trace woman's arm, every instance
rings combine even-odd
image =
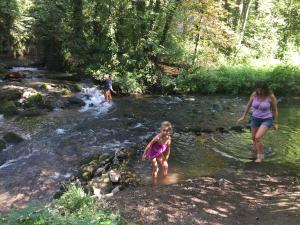
[[[277,101],[276,97],[272,94],[270,98],[270,100],[272,111],[274,118],[274,128],[277,129],[278,129],[278,114]]]
[[[146,157],[146,155],[149,150],[153,144],[159,140],[159,135],[156,136],[149,142],[144,151],[143,155],[143,159],[147,158]]]
[[[238,121],[239,122],[243,121],[243,119],[244,121],[246,117],[249,112],[251,106],[253,101],[254,97],[256,94],[254,91],[251,95],[249,100],[247,104],[244,112],[242,116]]]

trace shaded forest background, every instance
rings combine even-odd
[[[156,87],[159,82],[162,91],[171,92],[236,93],[250,90],[251,85],[259,78],[275,81],[272,88],[282,93],[287,85],[296,87],[290,91],[294,94],[300,93],[297,86],[300,81],[299,69],[300,59],[300,0],[155,0],[0,0],[0,52],[3,57],[19,57],[26,56],[36,59],[51,70],[76,72],[91,75],[101,80],[110,71],[115,75],[116,81],[123,92],[134,92],[143,93]],[[162,77],[161,73],[167,66],[178,67],[182,75],[176,78]],[[278,86],[288,78],[290,83]]]

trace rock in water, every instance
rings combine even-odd
[[[8,143],[12,143],[16,144],[14,143],[19,143],[23,141],[24,139],[22,138],[18,135],[12,132],[10,132],[6,133],[3,137],[3,139]]]
[[[121,176],[120,172],[115,170],[111,170],[109,173],[109,177],[111,182],[114,183],[118,183],[120,180]]]
[[[1,151],[1,150],[5,149],[6,145],[5,141],[4,141],[0,139],[0,153]]]

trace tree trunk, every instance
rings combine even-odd
[[[193,60],[193,64],[194,66],[197,58],[198,49],[200,38],[200,32],[199,30],[196,36],[195,43],[194,55]]]
[[[77,40],[82,38],[83,34],[83,0],[73,0],[73,22],[74,38],[77,39]]]
[[[249,0],[248,4],[246,4],[245,9],[243,14],[244,14],[243,18],[242,25],[239,36],[238,47],[243,41],[245,31],[250,10],[251,6],[253,2],[253,0]]]
[[[160,45],[163,45],[165,43],[168,32],[170,28],[171,23],[173,19],[174,14],[177,8],[181,2],[181,0],[176,0],[174,8],[170,11],[167,17],[166,22],[164,26],[163,32],[162,35],[160,42]]]

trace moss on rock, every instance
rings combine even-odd
[[[17,114],[18,113],[16,104],[12,101],[7,101],[2,104],[0,104],[0,114],[4,114],[6,116],[12,116]]]
[[[1,89],[0,92],[0,102],[5,101],[15,101],[19,100],[22,96],[22,91],[18,89]]]

